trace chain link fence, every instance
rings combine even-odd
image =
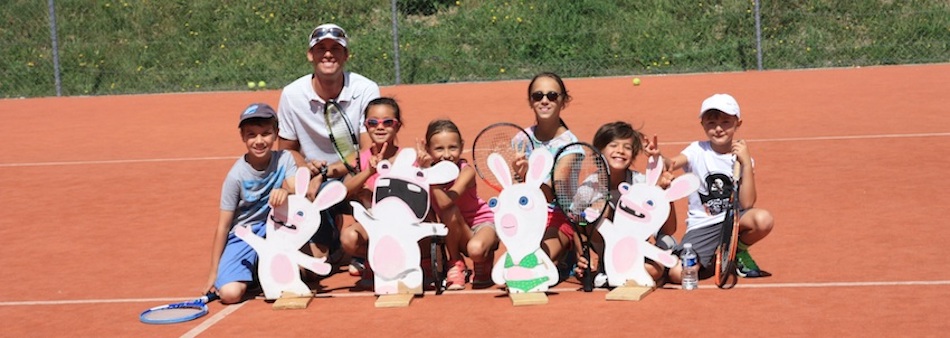
[[[289,0],[278,3],[252,3],[221,1],[147,1],[11,0],[0,9],[0,97],[24,97],[233,90],[277,88],[313,70],[306,59],[307,37],[314,26],[329,21],[345,27],[351,37],[349,69],[372,78],[382,85],[523,79],[545,70],[572,77],[860,66],[950,62],[950,1],[940,0],[902,2],[865,0],[844,2],[827,0],[769,2],[749,1],[634,1],[564,0],[536,1],[354,0],[345,2]]]

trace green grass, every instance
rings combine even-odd
[[[528,78],[539,71],[553,71],[568,77],[748,70],[757,68],[753,1],[684,1],[662,0],[622,1],[582,0],[520,1],[477,1],[413,0],[398,4],[401,83],[454,82]],[[247,81],[265,81],[275,89],[312,70],[305,57],[308,33],[319,23],[336,22],[351,34],[351,69],[385,85],[395,83],[390,2],[382,0],[328,1],[289,0],[276,3],[195,0],[161,1],[97,1],[59,0],[56,4],[63,95],[98,95],[132,93],[229,90],[247,90]],[[762,2],[763,68],[778,69],[950,62],[950,2],[943,0],[915,1],[860,1],[801,0]],[[0,97],[55,96],[54,72],[46,1],[8,0],[0,10]]]

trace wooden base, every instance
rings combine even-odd
[[[280,298],[275,301],[272,306],[274,310],[297,309],[306,309],[313,298],[313,296],[309,294],[303,295],[298,295],[293,293],[283,292]]]
[[[380,295],[375,303],[375,307],[379,308],[400,307],[408,307],[415,295],[411,293],[402,293],[398,294],[394,294]]]
[[[606,294],[606,300],[636,301],[641,300],[656,289],[655,287],[651,287],[632,284],[626,284],[616,288]]]
[[[528,292],[526,293],[508,293],[514,307],[515,306],[542,305],[548,303],[548,299],[545,292]]]

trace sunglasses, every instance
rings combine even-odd
[[[534,101],[541,101],[545,96],[550,101],[555,101],[559,98],[560,94],[557,92],[552,91],[545,94],[545,93],[539,91],[537,92],[531,93],[530,98]]]
[[[315,39],[322,38],[328,36],[335,38],[342,39],[347,39],[347,35],[342,29],[338,28],[318,28],[313,31],[311,35],[311,39]]]
[[[367,119],[365,123],[367,127],[374,128],[382,124],[383,127],[392,127],[399,124],[397,120],[389,118],[381,120],[373,118],[369,118],[371,119]]]

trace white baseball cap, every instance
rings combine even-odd
[[[699,116],[701,119],[703,114],[710,110],[717,110],[729,115],[736,116],[737,118],[741,118],[739,106],[735,98],[728,94],[714,94],[703,101]]]
[[[324,24],[315,28],[310,35],[309,46],[311,48],[324,39],[332,39],[345,48],[347,48],[348,41],[348,37],[345,31],[337,25],[333,24]]]

